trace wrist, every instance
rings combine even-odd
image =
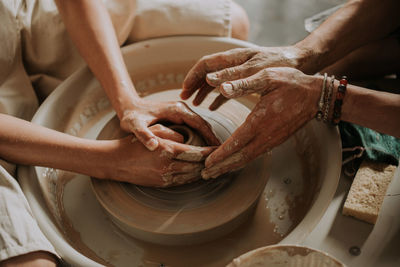
[[[336,125],[340,119],[341,107],[344,96],[343,91],[339,92],[339,87],[344,85],[340,85],[343,81],[347,86],[347,80],[345,81],[335,79],[335,76],[328,77],[326,72],[324,76],[317,75],[320,77],[321,83],[318,95],[319,97],[318,103],[317,105],[318,109],[316,119],[322,121],[325,123],[331,123]],[[341,103],[335,103],[339,101]]]
[[[118,140],[95,140],[92,151],[94,156],[89,164],[90,171],[92,176],[101,179],[111,179],[114,173],[112,169],[116,167],[113,163],[118,162],[114,152],[118,146]]]
[[[122,98],[118,103],[115,107],[116,112],[119,119],[122,120],[127,113],[138,109],[144,105],[146,101],[141,98],[142,97],[136,96],[134,97],[126,98]]]
[[[308,75],[309,79],[308,86],[310,93],[312,111],[311,112],[312,117],[316,118],[319,108],[318,108],[322,90],[323,92],[324,77],[320,75]]]
[[[327,53],[327,52],[320,48],[316,45],[310,44],[307,40],[303,40],[292,46],[297,50],[298,58],[296,68],[307,74],[314,74],[321,70],[326,66],[323,62],[323,59]]]
[[[66,146],[62,149],[62,153],[58,152],[58,153],[54,155],[63,155],[62,157],[54,156],[49,164],[45,164],[44,166],[61,169],[74,172],[79,173],[90,176],[102,178],[106,178],[105,167],[109,160],[107,160],[107,154],[103,152],[102,141],[93,140],[81,138],[72,137],[73,141]],[[68,160],[64,159],[68,158]]]
[[[126,110],[134,109],[142,103],[142,98],[138,95],[132,82],[129,77],[129,79],[123,79],[118,82],[114,79],[112,83],[107,85],[108,84],[102,85],[113,107],[116,112],[118,117],[121,119]]]

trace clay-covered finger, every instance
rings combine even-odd
[[[236,80],[244,77],[244,76],[248,71],[246,68],[245,64],[237,66],[228,68],[215,72],[206,74],[206,79],[208,84],[214,87],[216,87],[220,86],[223,82]]]
[[[227,173],[238,169],[238,165],[244,167],[245,161],[246,160],[242,157],[240,152],[236,152],[223,160],[223,161],[219,162],[211,167],[203,169],[201,173],[203,179],[217,178],[219,176],[225,173]]]
[[[213,111],[217,109],[222,105],[228,101],[228,100],[230,100],[221,94],[219,94],[210,105],[209,108],[212,112]]]
[[[213,151],[214,151],[216,147],[214,146],[209,147],[205,147],[193,146],[179,143],[167,140],[163,140],[167,145],[167,149],[163,152],[170,158],[171,158],[184,161],[193,162],[199,162],[204,161],[207,156]]]
[[[216,147],[196,147],[192,146],[191,148],[180,153],[175,157],[176,159],[185,161],[194,162],[199,162],[204,161],[211,152],[215,150]]]
[[[152,132],[154,134],[160,138],[171,140],[176,142],[183,143],[184,141],[184,137],[179,133],[171,129],[160,124],[155,124],[157,125],[153,125],[149,128]]]
[[[225,173],[231,172],[243,168],[246,164],[255,159],[260,155],[269,150],[268,146],[262,143],[262,139],[255,138],[239,151],[233,154],[219,162],[206,168],[202,171],[202,175],[203,179],[215,178]]]
[[[225,159],[229,157],[233,154],[239,151],[249,143],[253,139],[255,134],[255,130],[248,119],[226,140],[221,146],[220,146],[206,159],[205,164],[207,168],[208,168]]]
[[[150,151],[154,151],[158,147],[159,143],[157,138],[151,131],[148,127],[146,122],[136,118],[135,119],[131,121],[133,122],[128,124],[128,127],[130,131],[134,133],[137,139],[146,146],[146,148],[150,150]]]
[[[269,87],[267,76],[265,75],[266,71],[262,70],[251,76],[245,78],[227,82],[223,83],[219,88],[221,94],[228,98],[235,98],[256,92],[261,93],[268,91]]]
[[[173,161],[168,168],[171,172],[172,173],[176,174],[179,173],[185,173],[200,172],[203,168],[204,170],[204,164],[202,163],[195,162],[177,161]]]
[[[210,92],[214,90],[215,88],[205,83],[199,90],[196,96],[193,101],[193,105],[197,106],[200,105]]]
[[[163,177],[163,183],[164,181],[163,187],[167,187],[185,184],[201,179],[201,172],[199,171],[195,172],[189,173],[180,174],[178,174],[168,175]]]
[[[184,123],[188,125],[199,132],[202,137],[203,137],[207,144],[212,146],[221,144],[220,143],[220,142],[212,130],[212,128],[210,124],[206,121],[199,115],[190,109],[187,105],[182,103],[185,106],[181,106],[181,110],[177,116],[180,116]]]
[[[183,83],[183,89],[181,93],[181,99],[187,99],[198,89],[206,82],[206,74],[212,72],[242,64],[252,56],[255,53],[250,49],[237,48],[223,52],[213,54],[202,57],[191,69],[186,76]]]

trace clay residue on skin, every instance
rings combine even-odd
[[[238,152],[233,154],[221,162],[208,169],[206,169],[202,171],[202,175],[203,179],[208,180],[206,179],[214,178],[218,177],[220,174],[224,172],[226,167],[234,164],[243,160],[244,156],[242,152]]]
[[[177,185],[181,185],[187,183],[192,182],[201,178],[201,170],[204,168],[204,164],[197,163],[197,166],[193,166],[193,164],[181,165],[181,168],[177,171],[172,171],[177,168],[173,167],[179,163],[173,161],[166,169],[164,174],[162,175],[162,179],[164,183],[162,187],[167,187]],[[177,159],[192,161],[201,161],[205,158],[200,151],[200,147],[205,145],[203,138],[199,134],[188,127],[183,125],[173,125],[169,127],[187,137],[185,144],[193,146],[193,150],[185,152],[179,154],[176,158]],[[161,155],[164,156],[172,156],[167,152],[162,150]],[[196,148],[197,145],[199,148]]]
[[[283,111],[283,107],[282,102],[284,101],[280,98],[276,99],[272,104],[272,110],[276,113],[281,113]]]
[[[238,141],[237,139],[233,141],[223,147],[224,151],[225,151],[229,152],[234,150],[234,149],[240,145],[239,139]]]
[[[199,170],[193,170],[192,172],[184,174],[168,173],[162,175],[162,179],[164,183],[163,186],[164,187],[179,185],[191,182],[197,180],[201,178],[201,174],[200,171],[202,168],[197,169]]]
[[[261,104],[257,110],[253,112],[253,117],[252,115],[251,122],[254,123],[258,123],[260,118],[262,118],[266,116],[267,108],[264,106],[262,105]]]
[[[176,159],[180,160],[196,162],[200,162],[200,161],[204,160],[204,156],[202,153],[202,149],[198,148],[200,149],[193,148],[192,150],[186,151],[181,153],[177,155]]]

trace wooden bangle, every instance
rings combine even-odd
[[[348,82],[347,81],[347,77],[345,76],[343,76],[340,81],[336,95],[336,98],[334,103],[334,107],[332,121],[333,125],[338,125],[339,121],[340,123],[341,115],[341,110],[347,87]]]

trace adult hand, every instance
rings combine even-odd
[[[132,108],[125,110],[120,120],[121,122],[121,128],[126,131],[134,133],[139,141],[143,143],[150,151],[154,151],[159,146],[161,139],[156,137],[156,136],[148,127],[159,121],[169,121],[176,124],[186,124],[199,132],[204,138],[208,145],[219,145],[220,143],[212,131],[211,127],[207,122],[194,112],[183,102],[153,102],[139,99]]]
[[[180,97],[185,100],[198,91],[196,96],[193,101],[193,105],[200,105],[205,98],[215,87],[220,87],[225,81],[232,81],[249,77],[255,74],[261,70],[268,67],[292,67],[300,69],[304,66],[305,58],[308,52],[295,46],[287,47],[273,47],[239,48],[205,56],[196,63],[188,73],[183,83],[183,90]],[[212,110],[214,110],[227,101],[227,98],[220,94],[209,107]]]
[[[201,178],[201,171],[204,167],[204,160],[216,147],[200,147],[187,145],[179,143],[183,141],[183,137],[179,134],[161,125],[157,124],[149,128],[152,133],[160,137],[158,148],[154,151],[149,151],[143,144],[136,140],[132,142],[132,137],[131,135],[122,139],[109,141],[105,141],[108,145],[106,150],[107,160],[110,164],[106,164],[105,178],[146,186],[165,187],[187,183]]]
[[[236,170],[242,168],[247,163],[254,159],[261,154],[270,150],[274,147],[282,143],[298,129],[314,117],[318,109],[318,102],[323,81],[321,77],[306,75],[295,69],[283,67],[284,68],[266,68],[249,77],[229,82],[219,88],[221,94],[228,98],[238,97],[253,92],[257,92],[261,94],[260,100],[248,116],[243,124],[216,150],[207,158],[205,163],[206,167],[202,172],[202,177],[206,179],[210,178],[214,178],[226,172]]]

